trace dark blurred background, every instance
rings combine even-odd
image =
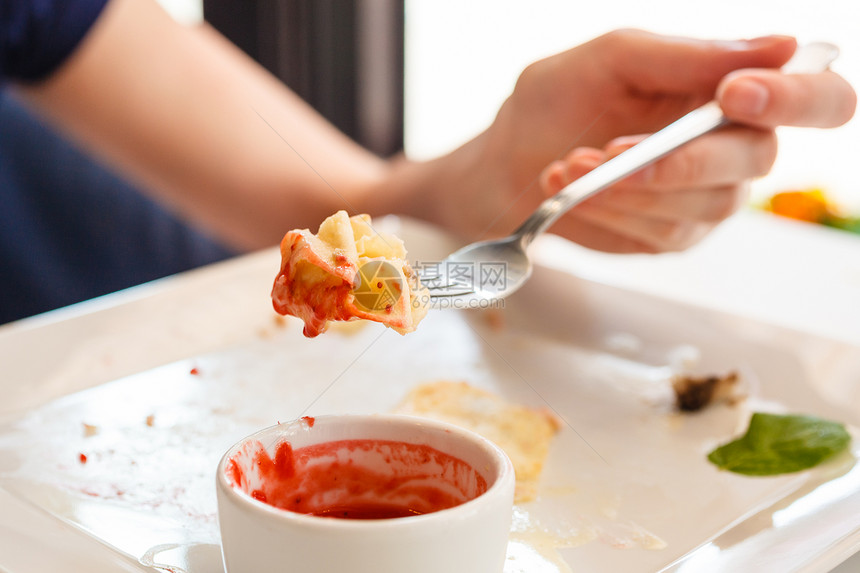
[[[115,172],[86,155],[50,129],[9,94],[0,89],[0,324],[89,299],[236,255],[213,238],[172,215]],[[294,90],[344,132],[380,156],[399,153],[403,145],[403,0],[204,0],[205,19]]]

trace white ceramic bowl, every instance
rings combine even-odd
[[[515,479],[511,462],[500,448],[477,434],[446,424],[408,416],[383,415],[357,416],[348,415],[303,419],[267,428],[235,444],[223,457],[217,469],[217,497],[224,563],[228,573],[294,572],[299,573],[500,573],[503,569],[511,520]],[[323,517],[353,511],[379,517],[392,507],[417,509],[426,513],[404,517],[366,519]]]

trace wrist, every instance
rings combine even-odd
[[[466,240],[472,240],[485,233],[497,211],[492,205],[503,196],[510,196],[501,189],[507,177],[502,170],[506,167],[494,147],[488,130],[448,154],[426,161],[413,161],[402,155],[390,160],[387,174],[379,184],[367,193],[365,204],[370,212],[383,213],[395,213],[424,220],[441,227]]]

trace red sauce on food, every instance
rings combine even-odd
[[[274,310],[281,315],[290,315],[301,319],[304,323],[303,334],[307,337],[314,337],[326,331],[328,321],[348,321],[354,319],[366,319],[382,323],[392,327],[413,330],[409,296],[399,297],[395,307],[384,313],[368,309],[356,302],[353,290],[360,281],[357,263],[337,250],[331,252],[306,230],[287,232],[281,243],[281,266],[272,288],[271,296]],[[376,288],[383,288],[381,281]]]
[[[272,295],[273,308],[280,314],[296,316],[305,322],[303,333],[306,337],[315,337],[324,331],[328,320],[344,321],[354,317],[348,303],[353,289],[357,269],[350,265],[332,267],[329,262],[321,259],[300,231],[290,231],[284,237],[281,243],[282,264],[273,286]],[[303,271],[309,265],[321,268],[332,274],[327,277],[310,282],[300,280]]]
[[[261,444],[252,444],[230,459],[226,468],[227,479],[255,499],[285,510],[322,517],[353,519],[385,519],[419,515],[457,506],[484,493],[488,487],[484,478],[466,462],[428,446],[381,440],[342,440],[293,449],[289,442],[280,443],[273,458]]]
[[[300,419],[304,420],[308,427],[312,428],[313,427],[315,422],[315,418],[310,416],[304,416]]]

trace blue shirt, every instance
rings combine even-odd
[[[53,72],[77,46],[96,20],[106,4],[108,0],[0,0],[0,78],[5,77],[28,81],[41,79]]]
[[[161,207],[133,185],[64,140],[0,88],[0,324],[64,306],[232,256],[233,252]],[[56,70],[81,42],[98,17],[108,0],[0,0],[0,81],[39,81]]]

